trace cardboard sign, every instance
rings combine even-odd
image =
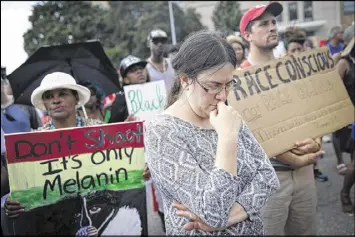
[[[126,101],[129,113],[129,114],[133,114],[141,120],[148,121],[152,119],[156,115],[164,111],[165,104],[167,95],[166,91],[165,82],[162,80],[158,81],[141,84],[125,86],[124,88]]]
[[[19,201],[26,211],[16,219],[15,234],[49,235],[53,234],[70,235],[127,235],[131,234],[138,235],[147,234],[146,199],[144,183],[142,176],[145,163],[144,156],[143,123],[137,122],[116,124],[28,133],[6,135],[7,165],[12,199]]]
[[[343,82],[335,68],[335,63],[326,47],[302,53],[296,57],[292,56],[272,61],[266,64],[235,71],[236,86],[229,95],[228,100],[229,104],[237,110],[246,122],[256,138],[270,157],[283,153],[294,147],[295,142],[308,138],[316,138],[333,132],[349,124],[354,121],[354,107],[343,84]]]

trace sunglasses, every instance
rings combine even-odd
[[[153,38],[152,40],[153,44],[157,45],[158,44],[160,43],[165,44],[167,43],[167,38]]]

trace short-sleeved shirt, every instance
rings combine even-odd
[[[330,42],[327,42],[326,45],[329,49],[331,53],[331,55],[333,55],[342,51],[344,47],[344,45],[342,44],[338,44],[338,45],[334,47]]]

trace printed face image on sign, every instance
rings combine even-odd
[[[25,212],[18,217],[14,226],[14,233],[22,235],[50,235],[54,234],[82,236],[123,235],[147,235],[146,198],[145,186],[142,175],[145,163],[144,157],[143,126],[142,122],[133,122],[131,123],[113,124],[90,127],[8,135],[6,146],[9,153],[7,158],[11,193],[11,198],[21,203],[25,208]]]

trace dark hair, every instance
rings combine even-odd
[[[219,32],[215,32],[204,30],[202,30],[191,34],[185,39],[179,50],[173,57],[171,62],[177,76],[173,85],[169,93],[166,108],[173,104],[178,98],[181,92],[181,84],[178,77],[183,73],[187,75],[191,79],[195,80],[199,74],[212,68],[220,66],[221,67],[228,63],[232,64],[235,69],[237,61],[234,50],[230,44],[223,38]]]
[[[87,88],[95,94],[97,98],[96,104],[96,108],[101,108],[103,106],[102,101],[104,98],[104,93],[97,87],[99,86],[94,85],[92,82],[83,80],[81,81],[79,81],[78,84],[83,86]]]
[[[181,46],[180,42],[179,44],[171,45],[169,48],[168,52],[169,54],[172,53],[177,53],[179,50]]]
[[[292,43],[292,42],[301,44],[303,47],[303,45],[307,38],[306,37],[306,32],[300,28],[292,26],[287,28],[286,29],[284,33],[284,43],[286,50],[288,50],[289,44]]]

